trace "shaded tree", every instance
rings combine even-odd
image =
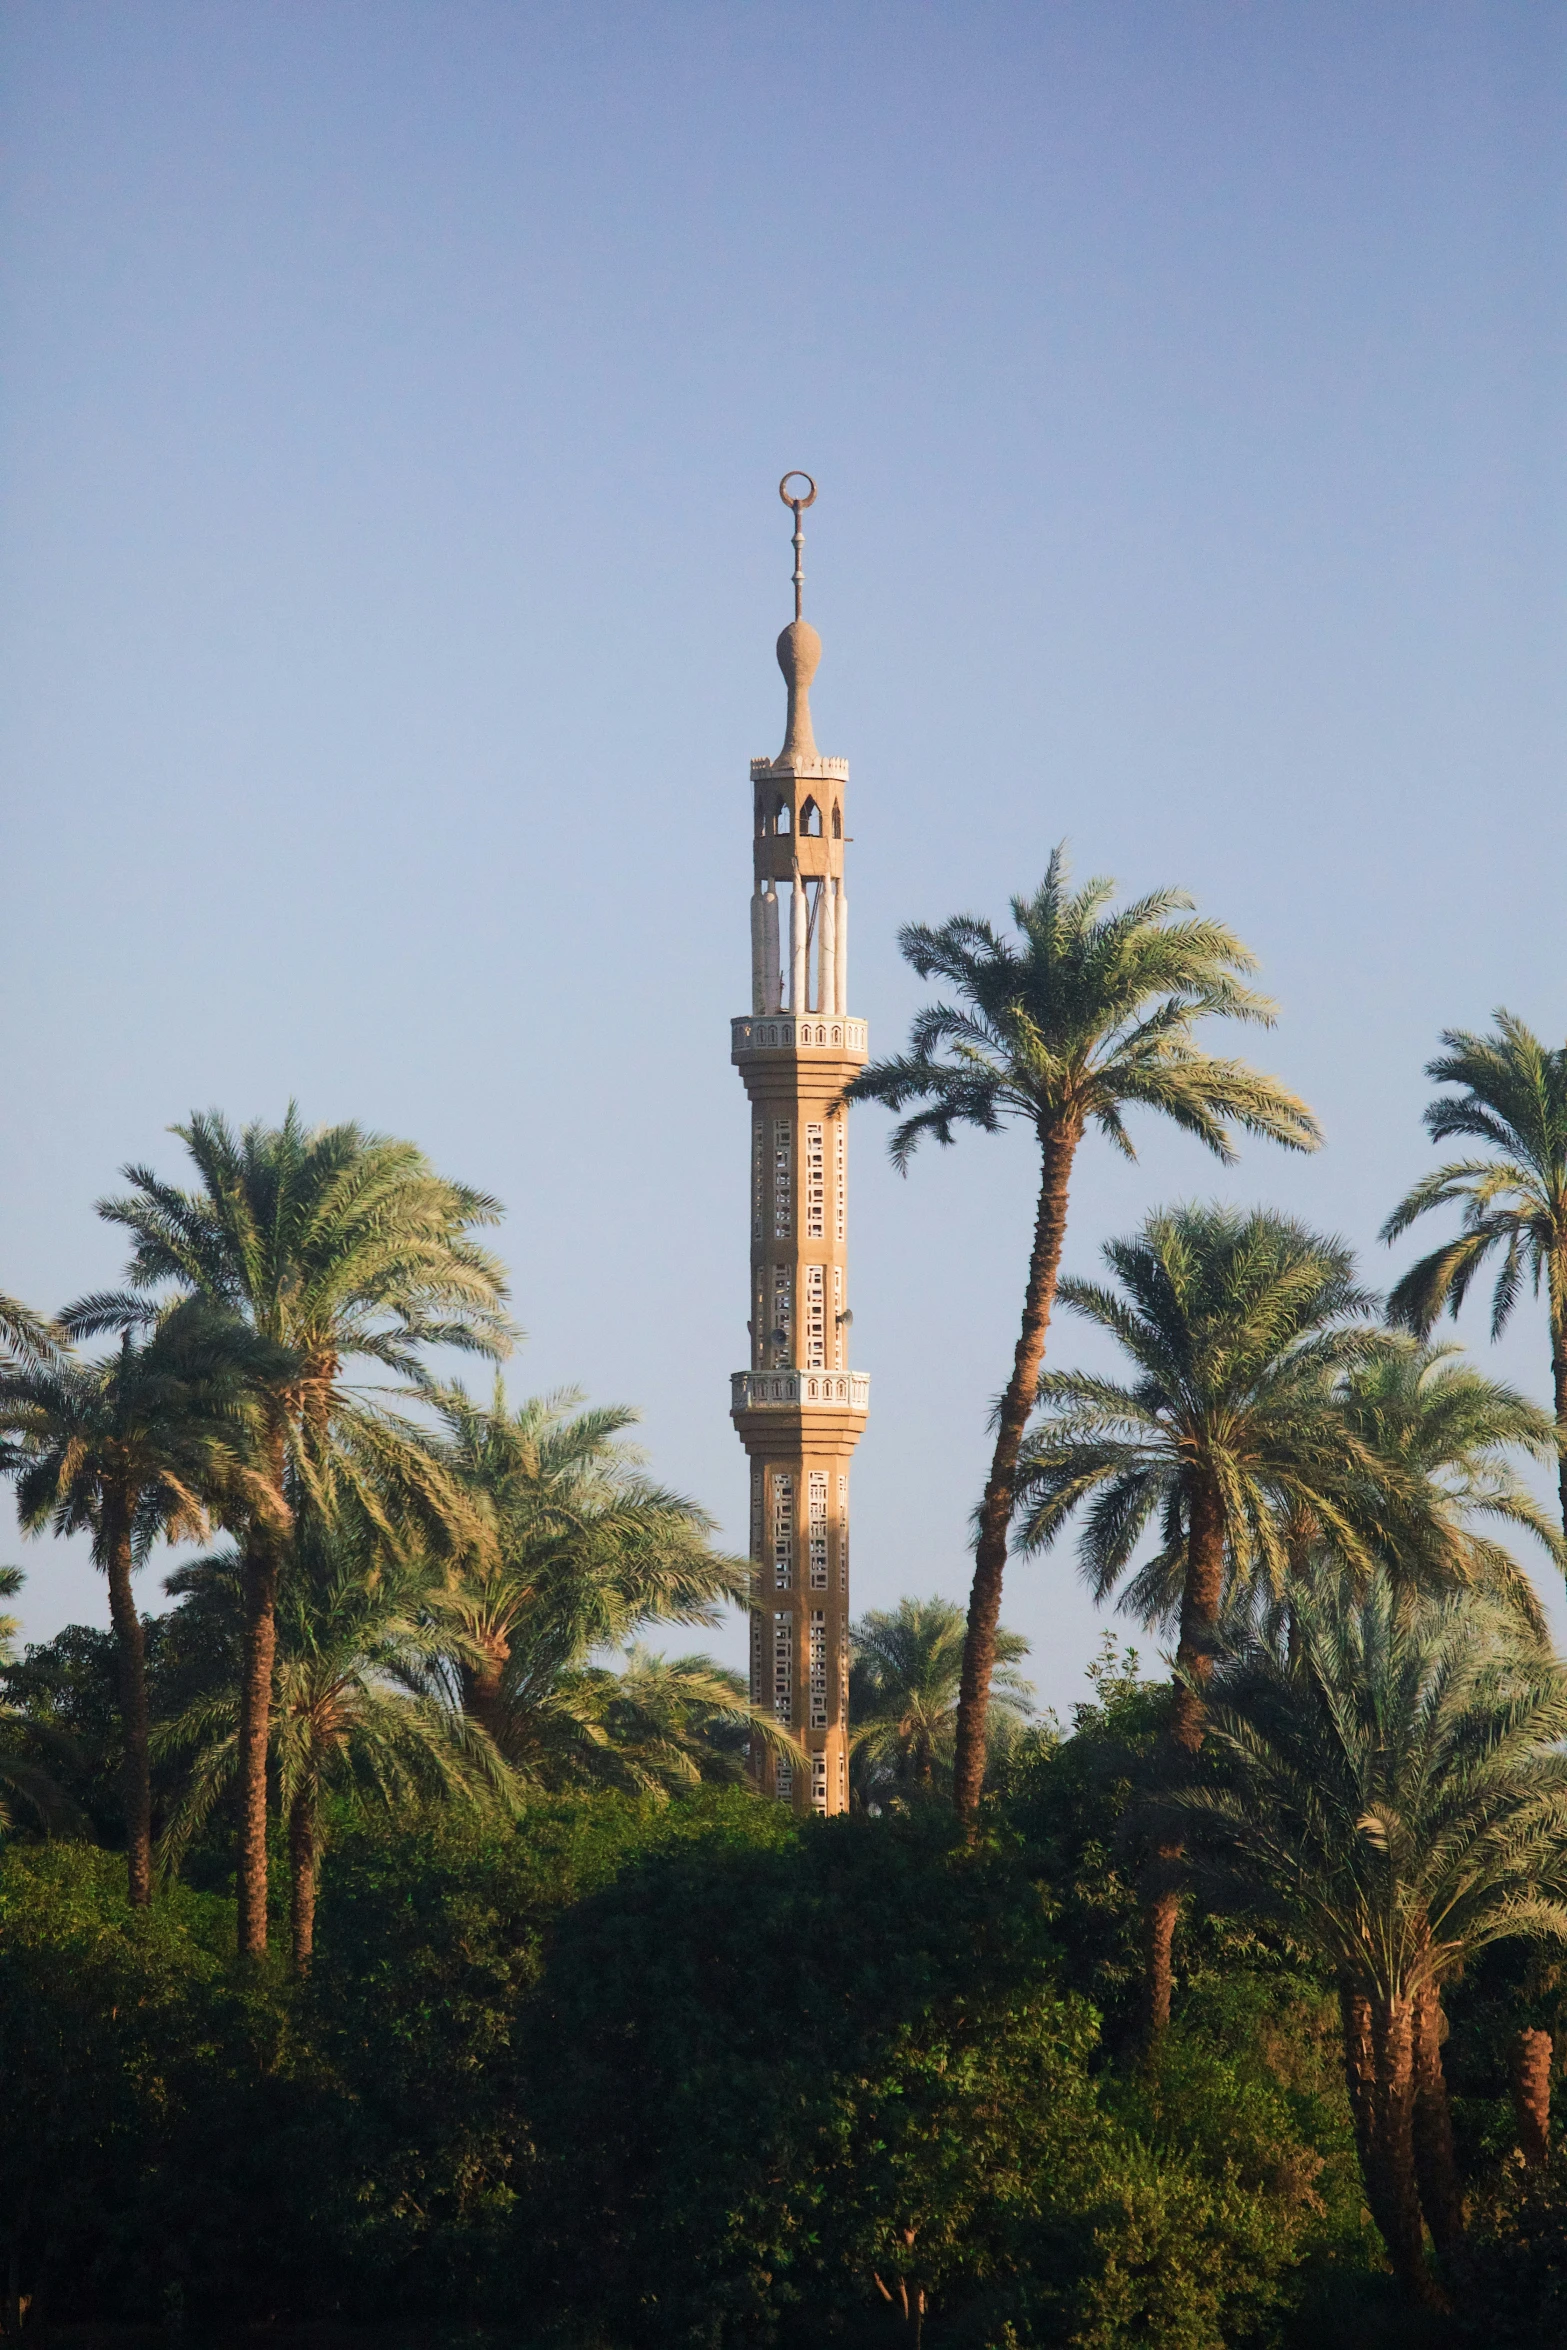
[[[452,1632],[432,1618],[432,1569],[427,1561],[402,1555],[362,1517],[329,1528],[304,1510],[280,1590],[271,1728],[272,1755],[289,1853],[292,1956],[296,1973],[307,1972],[313,1953],[316,1898],[331,1806],[348,1813],[375,1808],[395,1817],[440,1802],[511,1806],[512,1777],[482,1727],[413,1687]],[[188,1757],[187,1784],[159,1846],[166,1865],[175,1866],[240,1770],[238,1693],[226,1688],[199,1700],[158,1731],[160,1752]],[[224,1605],[236,1625],[243,1614],[242,1560],[233,1554],[183,1567],[170,1579],[171,1589]]]
[[[131,1578],[157,1541],[199,1538],[209,1530],[208,1505],[219,1499],[266,1514],[270,1496],[247,1458],[250,1447],[249,1381],[261,1360],[250,1333],[209,1300],[193,1298],[161,1314],[140,1311],[145,1337],[125,1328],[118,1351],[100,1362],[85,1363],[59,1353],[0,1374],[0,1426],[9,1432],[8,1464],[16,1475],[18,1514],[25,1530],[90,1533],[94,1560],[107,1576],[111,1619],[118,1650],[128,1877],[133,1906],[151,1899],[151,1793],[144,1633]]]
[[[1379,1573],[1361,1595],[1340,1582],[1301,1596],[1296,1658],[1258,1641],[1221,1667],[1208,1709],[1219,1783],[1170,1788],[1163,1814],[1182,1829],[1214,1893],[1273,1913],[1332,1969],[1340,1989],[1347,2082],[1369,2202],[1398,2274],[1417,2299],[1435,2299],[1422,2248],[1422,2206],[1440,2247],[1455,2254],[1464,2223],[1440,2053],[1442,1985],[1484,1948],[1506,1937],[1567,1939],[1567,1671],[1495,1606],[1466,1597],[1413,1606]]]

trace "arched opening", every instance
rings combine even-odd
[[[841,811],[840,804],[835,801],[832,811],[832,838],[838,840],[842,838]]]
[[[791,830],[791,810],[787,800],[780,798],[775,806],[774,831],[780,835],[788,835]]]
[[[822,830],[821,812],[814,798],[807,798],[801,810],[800,834],[805,837],[820,837]]]
[[[766,829],[766,812],[763,796],[758,792],[755,796],[755,830],[758,837],[762,836]]]

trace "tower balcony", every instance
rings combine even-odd
[[[818,1369],[779,1369],[759,1371],[742,1371],[731,1374],[731,1413],[768,1408],[868,1412],[869,1373]]]
[[[757,1051],[822,1052],[864,1061],[868,1056],[868,1022],[843,1015],[778,1013],[744,1015],[731,1020],[731,1060],[737,1064]]]

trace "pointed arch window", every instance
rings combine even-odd
[[[790,834],[792,821],[789,801],[780,797],[775,804],[774,828],[775,834],[784,835]]]
[[[832,809],[831,830],[833,839],[838,840],[842,838],[841,805],[835,801]]]
[[[822,829],[821,811],[813,798],[807,798],[802,807],[800,814],[800,832],[803,837],[821,837]]]

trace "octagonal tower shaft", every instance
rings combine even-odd
[[[868,1056],[866,1025],[848,1012],[845,867],[847,762],[817,754],[807,691],[821,649],[814,631],[799,617],[779,638],[778,658],[790,691],[786,742],[777,758],[751,761],[753,856],[751,1013],[732,1022],[732,1051],[751,1105],[749,1366],[732,1376],[732,1416],[750,1460],[751,1695],[806,1751],[803,1768],[752,1743],[752,1771],[763,1788],[802,1811],[837,1813],[848,1804],[849,1477],[851,1456],[867,1417],[868,1378],[851,1368],[848,1245],[848,1119],[839,1096]]]

